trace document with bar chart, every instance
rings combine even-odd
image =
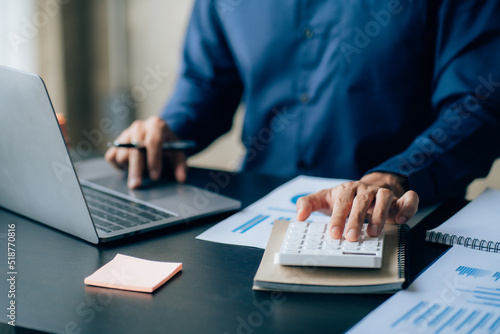
[[[198,236],[197,239],[215,242],[230,244],[265,248],[271,232],[273,222],[276,220],[292,220],[296,218],[296,201],[302,196],[327,188],[333,187],[349,180],[303,176],[299,176],[277,188],[265,197],[237,213],[219,223]],[[320,213],[313,213],[309,220],[312,221],[321,221],[328,220],[329,217]]]
[[[483,252],[458,246],[454,246],[426,270],[405,290],[397,293],[365,318],[347,333],[367,333],[376,328],[382,333],[500,333],[500,254]]]

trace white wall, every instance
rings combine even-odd
[[[37,70],[37,41],[38,29],[33,23],[33,14],[35,11],[35,0],[29,0],[15,1],[7,0],[0,0],[0,8],[3,8],[0,12],[0,64],[19,69],[32,72]]]
[[[55,110],[64,114],[66,108],[65,103],[65,91],[64,87],[61,36],[61,13],[59,4],[55,1],[50,2],[37,0],[21,0],[17,1],[7,0],[0,0],[0,57],[0,65],[11,67],[22,70],[39,74],[44,80],[50,93]]]

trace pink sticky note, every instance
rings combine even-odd
[[[84,283],[90,285],[127,290],[145,292],[152,292],[167,281],[182,269],[182,263],[164,262],[146,260],[121,254],[117,254],[115,258],[92,274],[84,279]]]

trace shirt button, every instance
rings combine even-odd
[[[305,29],[304,27],[303,34],[306,39],[310,39],[314,37],[314,33],[312,29],[310,27],[306,27]]]
[[[307,93],[304,93],[300,95],[300,100],[302,103],[303,104],[307,104],[309,101],[309,97]]]

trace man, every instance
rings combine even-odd
[[[242,169],[280,176],[305,174],[358,180],[302,198],[297,203],[299,220],[304,220],[312,211],[319,210],[331,214],[330,235],[338,239],[345,230],[347,240],[357,241],[363,221],[370,220],[369,235],[378,236],[385,222],[404,224],[416,211],[419,202],[428,203],[463,194],[469,182],[487,173],[500,148],[500,79],[498,61],[500,54],[500,1],[447,0],[437,1],[411,0],[295,1],[261,0],[198,0],[195,4],[187,35],[180,78],[172,98],[160,116],[136,122],[119,136],[118,141],[143,140],[147,148],[147,161],[139,150],[110,149],[105,157],[116,166],[129,168],[129,187],[140,187],[143,170],[147,168],[152,179],[158,179],[164,170],[172,170],[177,180],[182,183],[186,177],[185,154],[161,151],[160,142],[177,138],[196,140],[200,150],[230,128],[232,117],[240,101],[246,106],[242,140],[248,150]]]

